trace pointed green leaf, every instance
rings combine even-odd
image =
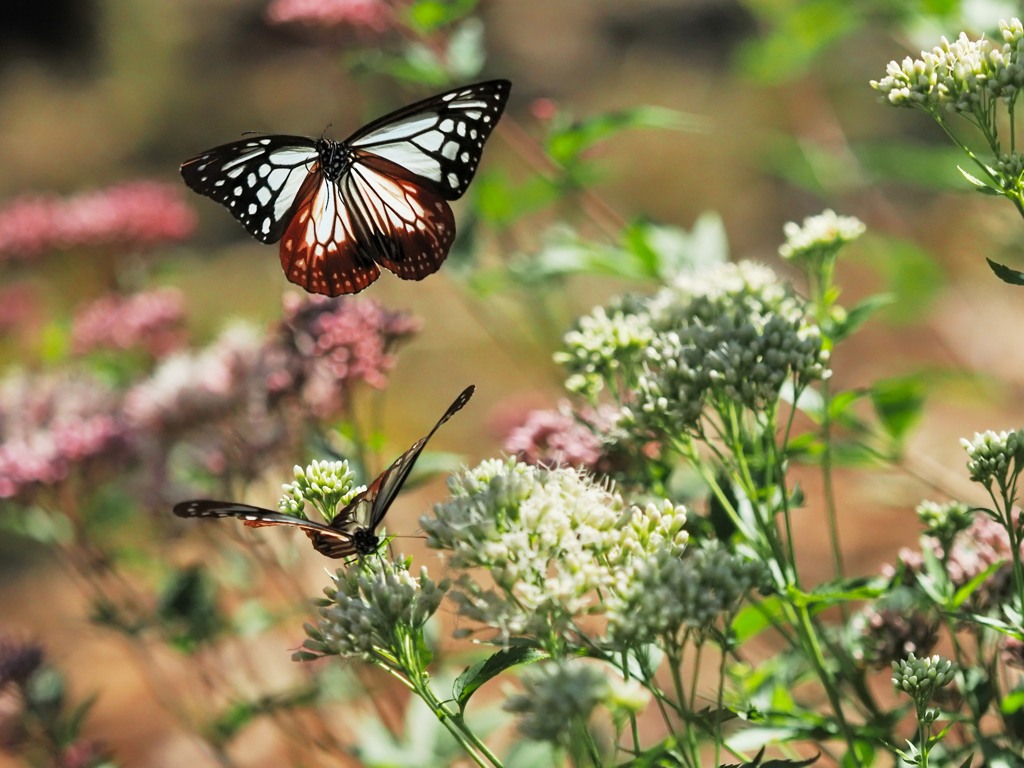
[[[920,417],[925,400],[925,386],[923,378],[917,375],[913,375],[878,381],[871,390],[871,400],[885,432],[898,443],[902,442],[912,427]]]
[[[531,663],[547,658],[547,654],[534,648],[525,646],[513,646],[499,651],[482,661],[466,669],[456,680],[453,686],[453,697],[463,711],[469,699],[483,684],[508,669],[518,665]]]
[[[1002,264],[993,261],[993,260],[986,258],[987,263],[998,278],[1004,282],[1013,285],[1024,285],[1024,272],[1014,270]]]

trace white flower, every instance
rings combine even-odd
[[[685,544],[685,510],[666,501],[643,509],[629,506],[618,493],[580,472],[566,468],[545,469],[510,460],[503,463],[488,461],[451,479],[452,499],[435,506],[434,517],[420,518],[430,546],[449,551],[454,568],[486,568],[491,579],[482,583],[469,571],[458,580],[453,596],[463,616],[499,630],[505,637],[526,633],[545,637],[573,635],[579,617],[601,611],[601,597],[634,559],[658,550],[681,552]]]

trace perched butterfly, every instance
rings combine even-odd
[[[184,162],[179,170],[190,188],[226,206],[252,236],[265,243],[280,242],[280,259],[287,279],[311,292],[333,296],[360,292],[380,276],[379,264],[404,279],[419,280],[440,269],[455,238],[455,221],[448,202],[464,195],[477,169],[484,146],[504,110],[512,86],[508,80],[494,80],[458,88],[410,105],[376,120],[342,141],[282,135],[260,135],[214,148]]]
[[[302,529],[310,539],[314,548],[326,557],[337,558],[371,554],[377,550],[380,541],[376,531],[409,475],[422,450],[435,432],[468,402],[474,393],[475,387],[471,385],[458,396],[427,435],[419,440],[400,456],[363,491],[350,502],[326,525],[267,509],[240,503],[210,500],[192,500],[179,503],[172,509],[176,516],[190,518],[194,517],[213,518],[233,517],[243,520],[246,526],[290,525]]]

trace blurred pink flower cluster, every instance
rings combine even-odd
[[[67,478],[73,467],[84,465],[88,460],[123,455],[129,432],[118,412],[118,393],[96,380],[86,377],[67,377],[15,375],[0,383],[0,498],[22,497],[38,485],[52,485]]]
[[[1004,562],[971,597],[972,604],[979,610],[995,605],[999,605],[1010,588],[1012,575],[1010,563],[1012,555],[1008,534],[1004,527],[987,515],[977,512],[971,525],[956,536],[946,558],[946,569],[955,588],[961,588],[997,562]],[[923,570],[924,558],[920,551],[904,548],[899,551],[899,560],[910,572]],[[936,557],[942,558],[943,554],[935,539],[927,538]],[[1014,525],[1020,525],[1021,510],[1015,509],[1014,516]],[[883,569],[883,574],[890,578],[896,570],[889,566]],[[1020,551],[1024,555],[1024,545]]]
[[[162,435],[179,431],[199,424],[210,424],[243,405],[249,384],[260,357],[263,340],[250,326],[238,325],[229,328],[213,343],[204,349],[183,351],[167,356],[152,374],[129,389],[124,399],[125,418],[139,430]]]
[[[309,409],[321,417],[336,413],[347,405],[348,389],[359,381],[379,390],[387,386],[389,373],[395,364],[395,348],[420,330],[421,322],[411,314],[388,310],[375,300],[331,299],[313,296],[300,298],[289,294],[276,347],[267,349],[267,386],[272,391],[284,392],[290,390],[298,394]]]
[[[395,16],[393,6],[385,0],[273,0],[266,9],[266,19],[271,25],[297,24],[328,29],[348,27],[354,29],[377,33],[388,31],[395,25]]]
[[[185,340],[184,321],[184,298],[179,290],[166,288],[126,295],[113,294],[99,298],[75,314],[72,325],[71,344],[73,353],[80,354],[99,348],[118,350],[143,349],[153,358],[157,359],[182,346]]]
[[[529,412],[521,424],[510,430],[504,442],[504,449],[526,463],[548,467],[563,466],[581,467],[593,471],[607,471],[608,448],[602,436],[610,433],[618,418],[618,409],[612,406],[603,405],[595,409],[587,407],[579,414],[574,414],[571,405],[566,401],[562,401],[556,410],[534,410]]]
[[[24,497],[38,487],[58,484],[68,477],[72,467],[103,455],[122,464],[128,457],[145,470],[150,500],[164,497],[172,461],[191,455],[210,474],[252,478],[276,462],[295,463],[291,455],[312,430],[351,407],[351,389],[361,384],[383,389],[395,362],[394,347],[419,329],[419,321],[406,313],[392,312],[373,300],[308,298],[287,300],[285,318],[266,333],[244,323],[231,326],[204,349],[177,349],[161,358],[153,371],[118,391],[82,374],[78,378],[14,375],[0,381],[0,498]],[[83,347],[96,342],[124,346],[180,317],[180,297],[169,291],[101,300],[84,315],[90,319],[76,324],[76,343]]]
[[[193,210],[185,201],[180,185],[142,181],[122,184],[103,190],[84,193],[65,198],[52,195],[24,196],[11,201],[0,210],[0,260],[24,260],[54,250],[83,246],[115,246],[125,248],[143,248],[166,242],[180,241],[188,237],[195,228],[196,218]]]

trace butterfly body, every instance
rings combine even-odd
[[[511,87],[507,80],[495,80],[459,88],[410,105],[370,123],[343,141],[279,135],[257,136],[211,149],[181,164],[181,174],[190,188],[225,205],[253,237],[265,243],[280,242],[280,259],[287,278],[309,291],[332,296],[358,292],[378,278],[381,265],[404,279],[420,280],[439,269],[455,239],[455,223],[449,202],[463,196],[476,171],[485,143],[502,113]]]
[[[328,557],[336,559],[368,555],[377,551],[381,540],[376,531],[405,482],[424,447],[436,431],[468,402],[476,389],[471,384],[458,396],[427,435],[416,442],[400,456],[365,489],[354,498],[326,524],[243,503],[202,499],[184,501],[174,506],[173,513],[179,517],[192,518],[237,518],[249,527],[284,525],[300,528],[309,537],[315,550]]]

